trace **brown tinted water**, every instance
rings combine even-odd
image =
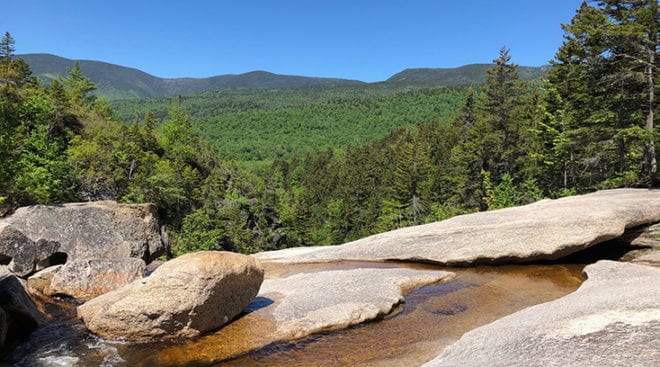
[[[457,275],[455,279],[446,283],[422,287],[407,294],[404,303],[384,319],[340,331],[323,333],[292,341],[280,341],[272,338],[274,323],[261,313],[248,313],[226,327],[205,337],[179,344],[150,344],[134,345],[106,342],[81,331],[80,325],[70,324],[40,331],[44,339],[31,341],[40,348],[23,348],[25,366],[48,360],[63,365],[98,366],[340,366],[409,366],[420,365],[436,356],[443,348],[456,340],[467,331],[527,307],[559,298],[577,289],[582,281],[581,272],[584,265],[528,265],[450,269],[418,264],[355,262],[335,262],[329,263],[290,265],[265,264],[268,278],[288,276],[295,273],[370,267],[386,268],[405,267],[454,271]],[[268,307],[264,300],[257,299],[251,307],[255,309]],[[57,336],[56,342],[48,339],[51,335]]]
[[[312,336],[293,342],[276,344],[229,361],[214,364],[218,366],[409,366],[420,365],[438,355],[441,349],[458,339],[465,332],[532,305],[556,299],[574,291],[582,282],[581,272],[583,265],[549,265],[543,266],[529,265],[521,266],[483,267],[467,269],[446,269],[457,273],[456,279],[447,283],[422,287],[409,293],[402,308],[384,320],[370,323],[342,331]],[[398,264],[404,266],[434,268],[427,266]]]

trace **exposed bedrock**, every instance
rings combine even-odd
[[[427,367],[456,366],[655,366],[660,365],[660,268],[610,261],[601,261],[586,267],[584,271],[588,278],[576,292],[554,301],[531,307],[464,334],[462,338],[446,349],[435,359],[423,366]]]
[[[401,229],[379,234],[338,246],[296,248],[255,254],[260,260],[282,262],[307,262],[341,260],[393,260],[429,262],[447,265],[467,265],[528,262],[557,259],[622,235],[626,229],[660,221],[660,191],[644,189],[615,189],[553,200],[545,200],[524,206],[458,216],[444,221]]]

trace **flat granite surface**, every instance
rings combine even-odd
[[[288,263],[345,260],[365,260],[370,261],[393,260],[429,262],[445,265],[464,265],[517,263],[557,259],[599,243],[621,236],[626,229],[660,221],[660,190],[638,189],[618,189],[601,191],[585,195],[568,197],[555,200],[544,200],[524,206],[458,216],[444,221],[391,231],[337,246],[298,248],[254,254],[260,260]]]
[[[461,366],[660,366],[660,272],[660,268],[612,261],[600,261],[584,268],[588,278],[576,292],[554,301],[528,308],[466,333],[454,344],[445,349],[437,358],[428,363],[423,367]]]

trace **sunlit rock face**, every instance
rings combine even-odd
[[[148,277],[93,299],[78,308],[78,314],[88,329],[104,338],[146,341],[195,337],[207,331],[216,329],[226,324],[247,307],[257,294],[264,277],[263,269],[258,261],[250,256],[218,251],[204,251],[184,255],[163,264]]]
[[[111,201],[57,205],[39,205],[19,208],[10,216],[0,220],[0,261],[8,262],[9,269],[17,275],[24,277],[49,266],[64,263],[71,260],[91,258],[103,258],[108,259],[134,257],[149,262],[165,253],[167,244],[162,240],[155,204],[121,204]]]
[[[531,307],[469,332],[454,344],[446,349],[434,360],[424,367],[457,366],[652,366],[659,366],[658,342],[660,333],[660,268],[612,261],[601,261],[584,269],[588,278],[576,292],[554,301]]]
[[[53,277],[45,292],[49,295],[64,295],[79,299],[91,299],[124,286],[136,280],[141,279],[146,275],[146,265],[142,259],[134,258],[124,258],[122,259],[80,259],[69,262],[60,268]]]
[[[595,192],[591,194],[542,201],[524,206],[458,216],[444,221],[401,229],[372,236],[342,245],[277,251],[260,253],[255,257],[265,260],[291,263],[336,260],[390,260],[421,261],[449,265],[464,265],[518,263],[557,259],[620,236],[629,228],[660,221],[660,190],[636,189],[618,189]]]
[[[386,315],[397,305],[402,302],[404,292],[419,286],[450,279],[455,275],[453,273],[441,271],[420,271],[408,269],[356,269],[352,270],[321,272],[306,274],[299,274],[279,279],[265,281],[260,294],[280,301],[275,303],[272,313],[277,325],[277,333],[286,338],[299,338],[319,331],[341,329]]]

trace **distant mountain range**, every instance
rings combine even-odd
[[[205,78],[160,78],[136,69],[98,61],[78,60],[83,73],[99,85],[98,94],[106,96],[109,100],[147,98],[201,93],[216,90],[251,89],[273,89],[328,86],[359,86],[368,84],[362,81],[334,78],[308,77],[275,74],[264,71],[256,71],[235,75],[222,75]],[[486,70],[493,66],[489,64],[475,64],[449,69],[431,68],[407,69],[380,83],[390,83],[429,86],[447,86],[479,83],[485,80]],[[49,54],[24,54],[19,56],[29,64],[34,74],[40,78],[43,83],[48,83],[59,75],[65,75],[67,68],[71,68],[76,60],[69,59]],[[541,67],[519,67],[519,73],[523,79],[537,79],[547,72],[547,66]]]

